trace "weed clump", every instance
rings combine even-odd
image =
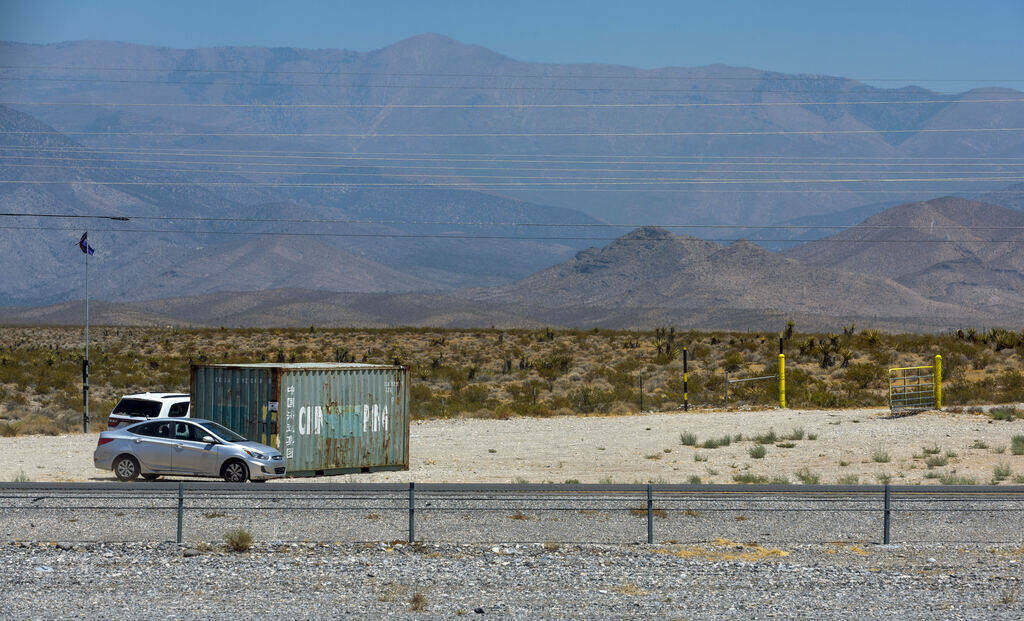
[[[253,539],[251,533],[244,529],[236,529],[225,533],[224,538],[228,548],[231,551],[240,553],[249,551],[253,543]]]

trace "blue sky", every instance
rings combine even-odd
[[[279,2],[220,0],[125,1],[121,0],[0,0],[0,39],[38,43],[86,39],[116,40],[176,47],[231,45],[286,46],[372,50],[417,33],[436,32],[525,60],[556,62],[600,62],[645,67],[722,63],[789,72],[823,73],[863,78],[897,78],[943,90],[963,90],[977,84],[929,82],[925,78],[976,79],[1017,88],[1024,88],[1024,0],[929,1],[827,0],[745,0],[717,2],[590,0],[586,2],[518,1],[413,2],[396,0]]]

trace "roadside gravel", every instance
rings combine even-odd
[[[757,618],[770,617],[832,619],[1021,618],[1021,549],[937,546],[867,546],[823,545],[771,548],[720,541],[696,546],[421,545],[293,544],[259,543],[247,554],[162,544],[0,544],[2,614],[3,618],[320,618],[341,616],[418,618],[489,615],[507,618]]]

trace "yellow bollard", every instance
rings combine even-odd
[[[942,359],[941,355],[936,355],[933,372],[934,372],[933,383],[934,387],[935,405],[936,410],[942,410]]]
[[[785,370],[785,358],[784,354],[779,354],[778,378],[779,382],[779,398],[780,408],[786,408]]]

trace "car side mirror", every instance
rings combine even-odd
[[[203,442],[209,444],[216,444],[216,440],[210,435],[204,435],[202,439]]]

